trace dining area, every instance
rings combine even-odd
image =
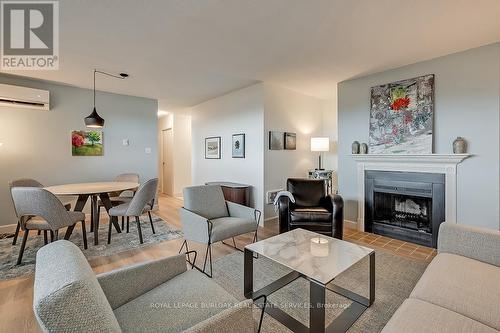
[[[18,221],[11,243],[13,247],[17,245],[19,249],[16,263],[17,267],[22,264],[29,238],[43,238],[43,244],[33,243],[42,246],[60,239],[69,240],[81,245],[83,252],[91,247],[97,250],[112,246],[112,238],[123,233],[130,233],[134,228],[134,245],[138,241],[138,245],[143,245],[145,236],[141,224],[149,224],[150,231],[148,233],[153,236],[156,232],[154,222],[161,219],[152,216],[157,194],[158,178],[151,178],[141,184],[138,173],[124,173],[118,175],[110,181],[71,183],[45,186],[35,179],[23,178],[10,181],[9,186],[13,207]],[[102,220],[108,220],[107,227],[107,239],[100,239],[100,234],[105,233],[106,223]],[[120,244],[120,248],[124,248],[128,244]],[[131,243],[130,237],[125,243]],[[117,237],[117,242],[123,241]]]

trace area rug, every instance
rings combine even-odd
[[[153,215],[153,222],[156,234],[152,233],[149,220],[147,216],[141,216],[141,226],[144,243],[140,244],[135,222],[130,222],[130,233],[123,232],[118,234],[114,228],[113,229],[111,244],[107,244],[108,223],[101,223],[99,229],[99,245],[94,246],[94,234],[89,232],[89,223],[87,223],[87,234],[88,250],[83,250],[83,238],[79,226],[74,230],[69,240],[81,248],[84,254],[89,260],[98,257],[107,256],[129,250],[147,246],[165,241],[183,237],[182,232],[173,228],[158,216]],[[17,266],[16,264],[22,239],[22,231],[16,245],[12,247],[12,238],[0,239],[0,280],[8,279],[26,276],[30,275],[34,273],[36,253],[44,244],[43,238],[43,234],[38,236],[35,231],[31,231],[26,246],[21,265]],[[64,233],[62,229],[59,236],[60,239],[64,237]]]
[[[396,310],[409,295],[426,268],[428,264],[377,250],[376,255],[376,282],[375,301],[373,305],[365,311],[348,332],[380,332]],[[278,306],[292,316],[306,325],[309,325],[309,281],[300,278],[270,296],[269,300],[273,305]],[[218,259],[214,263],[214,278],[217,283],[238,299],[243,300],[243,253],[234,253]],[[334,282],[335,284],[364,296],[368,296],[368,259],[358,263],[342,274]],[[254,288],[258,289],[289,273],[289,269],[260,256],[258,259],[254,259]],[[326,315],[327,326],[352,302],[347,299],[327,290],[326,299],[327,306]],[[280,333],[291,332],[285,326],[266,314],[263,323],[262,332]],[[260,312],[256,309],[254,313],[257,321]]]

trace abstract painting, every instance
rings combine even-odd
[[[369,150],[371,154],[432,154],[433,127],[434,97],[434,74],[423,76],[382,85],[371,88],[371,103],[369,137]]]
[[[284,132],[276,131],[269,131],[269,149],[272,150],[283,150],[284,148]]]
[[[76,131],[72,131],[71,137],[72,151],[72,156],[103,156],[103,132],[99,131],[78,131],[74,130]]]
[[[287,150],[296,150],[296,133],[286,132],[284,134],[284,149]]]
[[[208,159],[220,159],[221,157],[221,137],[210,137],[205,139],[205,158]]]
[[[245,134],[234,134],[232,137],[232,157],[235,158],[245,158]]]

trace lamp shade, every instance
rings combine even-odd
[[[104,120],[102,117],[101,118],[97,112],[95,107],[94,106],[93,112],[87,117],[84,120],[86,126],[92,128],[102,128],[104,125]]]
[[[312,137],[311,140],[311,151],[324,152],[329,151],[329,141],[330,141],[328,137]]]

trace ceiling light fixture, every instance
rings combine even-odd
[[[94,69],[94,78],[93,93],[93,97],[94,105],[92,113],[84,119],[85,125],[91,128],[103,128],[105,120],[97,113],[96,106],[96,74],[101,74],[109,76],[114,78],[121,79],[126,79],[129,75],[125,73],[121,73],[118,75],[108,73]]]

